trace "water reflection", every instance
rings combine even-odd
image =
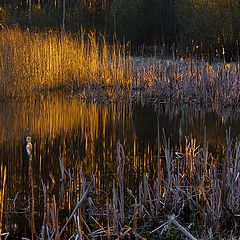
[[[38,209],[41,209],[42,197],[42,180],[46,185],[48,191],[57,196],[57,200],[63,202],[62,207],[67,213],[72,207],[73,196],[69,193],[61,198],[60,193],[60,185],[61,173],[59,165],[59,158],[64,159],[64,166],[71,172],[84,170],[85,174],[89,175],[96,174],[96,189],[108,189],[114,177],[116,146],[118,139],[122,143],[130,159],[126,166],[126,180],[134,184],[144,171],[150,173],[150,177],[156,174],[158,123],[162,136],[162,129],[165,129],[166,135],[171,137],[172,147],[178,149],[180,143],[185,141],[184,137],[191,134],[198,139],[199,144],[203,144],[203,132],[206,125],[209,144],[214,152],[225,143],[225,131],[231,125],[233,137],[238,136],[240,132],[239,125],[240,115],[238,109],[206,109],[194,106],[177,106],[169,104],[161,104],[157,107],[146,104],[112,103],[106,104],[80,102],[77,97],[70,98],[60,94],[56,94],[26,101],[0,103],[0,159],[1,163],[0,184],[0,231],[1,227],[2,213],[7,212],[12,214],[3,214],[4,224],[2,231],[7,231],[11,227],[16,232],[21,231],[27,233],[28,225],[28,215],[27,210],[31,196],[28,172],[29,166],[28,158],[25,148],[25,137],[31,134],[33,147],[33,168],[36,204]],[[40,210],[35,215],[41,215]],[[16,213],[16,208],[20,213]]]

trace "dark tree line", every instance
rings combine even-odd
[[[95,28],[105,32],[110,35],[115,32],[118,35],[137,42],[149,41],[152,45],[157,42],[174,42],[176,38],[176,27],[175,0],[1,0],[0,2],[1,10],[1,21],[9,24],[18,23],[23,26],[27,26],[29,24],[29,5],[31,2],[32,25],[39,28],[50,27],[56,28],[61,26],[62,22],[63,7],[64,1],[66,6],[66,26],[67,30],[75,30],[82,26],[90,29]]]
[[[89,29],[96,29],[106,34],[110,38],[115,32],[120,39],[131,40],[134,44],[163,45],[169,47],[175,45],[184,47],[193,45],[198,48],[208,48],[209,51],[216,46],[225,50],[218,51],[226,51],[238,48],[238,41],[240,37],[240,0],[0,0],[0,23],[8,25],[17,23],[21,26],[42,29],[50,28],[59,29],[64,26],[65,30],[75,31],[82,27]]]

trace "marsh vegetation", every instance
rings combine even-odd
[[[130,100],[134,99],[152,102],[170,100],[180,104],[191,102],[207,105],[222,105],[226,106],[239,105],[240,80],[239,63],[227,64],[223,62],[212,64],[197,58],[177,59],[145,58],[135,58],[130,55],[131,46],[129,44],[121,45],[116,42],[112,45],[107,45],[104,36],[97,37],[94,32],[85,33],[83,30],[80,35],[66,34],[62,35],[55,32],[49,32],[44,34],[25,31],[18,29],[3,29],[0,34],[1,41],[0,74],[1,83],[0,88],[1,99],[13,98],[14,99],[38,95],[65,88],[69,92],[78,92],[83,100],[97,101],[110,100],[122,98]]]
[[[7,236],[47,239],[76,238],[81,239],[97,238],[110,239],[128,239],[132,238],[149,239],[181,239],[185,237],[192,239],[234,238],[239,235],[239,184],[240,179],[239,152],[240,144],[238,136],[240,79],[239,63],[226,64],[224,60],[210,64],[198,55],[184,58],[173,55],[164,58],[155,56],[149,58],[132,56],[130,43],[121,44],[114,38],[111,44],[107,44],[105,37],[93,32],[82,31],[78,34],[50,31],[43,33],[4,27],[0,32],[0,161],[0,198],[1,236]]]
[[[9,101],[0,103],[1,115],[0,121],[1,127],[1,190],[2,233],[17,237],[22,236],[44,239],[52,239],[76,237],[83,238],[147,238],[180,239],[191,233],[191,239],[198,238],[208,239],[217,237],[228,238],[239,234],[238,223],[239,145],[238,134],[239,110],[234,108],[196,107],[196,105],[180,105],[162,103],[153,107],[152,103],[140,104],[126,102],[108,103],[91,103],[84,101],[76,94],[70,97],[64,93],[54,93],[31,101]],[[32,151],[26,151],[26,139],[27,135],[31,136]]]

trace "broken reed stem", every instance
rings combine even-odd
[[[125,155],[123,147],[118,140],[117,147],[117,165],[118,163],[117,173],[118,183],[120,191],[119,190],[120,198],[120,216],[121,224],[124,225],[125,216],[124,211],[124,175],[125,159]]]
[[[3,212],[4,202],[5,192],[6,176],[7,175],[6,172],[6,166],[3,166],[3,164],[1,164],[0,173],[1,179],[0,188],[1,186],[0,191],[0,238],[2,234],[3,220]]]
[[[194,236],[189,233],[186,229],[179,224],[177,220],[176,220],[174,215],[170,216],[168,216],[169,221],[175,225],[185,236],[192,240],[197,240]]]
[[[81,206],[83,202],[86,198],[90,190],[90,185],[89,185],[85,192],[83,194],[81,198],[78,202],[71,214],[64,226],[60,232],[59,236],[61,236],[66,228],[67,226],[70,222],[76,213],[77,211]]]

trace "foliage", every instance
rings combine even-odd
[[[129,38],[132,39],[139,39],[143,33],[143,28],[139,26],[139,23],[143,22],[143,18],[145,9],[144,0],[117,0],[119,1],[114,1],[111,12],[111,15],[114,19],[113,25],[114,29],[115,30],[123,36],[124,35]]]
[[[65,0],[66,4],[66,29],[73,31],[79,30],[80,26],[86,29],[96,29],[106,33],[111,37],[114,32],[119,34],[121,39],[124,36],[129,39],[139,43],[144,41],[154,43],[157,35],[161,36],[158,38],[166,42],[171,41],[175,39],[175,29],[174,31],[175,21],[174,0],[98,0]],[[30,24],[29,16],[28,12],[29,0],[14,1],[0,0],[0,7],[7,9],[7,13],[9,17],[8,22],[10,24],[17,22],[20,26],[29,27],[40,29],[61,27],[62,7],[62,0],[55,1],[45,0],[38,1],[32,0],[32,19]]]
[[[232,52],[234,47],[239,39],[240,33],[240,0],[97,0],[64,0],[66,4],[66,30],[71,31],[77,31],[81,28],[103,32],[108,36],[108,40],[112,39],[113,32],[121,39],[132,40],[135,44],[142,45],[143,43],[147,45],[165,45],[167,49],[172,51],[172,47],[175,43],[180,46],[184,44],[191,45],[192,41],[201,43],[207,46],[219,44],[220,48],[228,46]],[[61,29],[63,10],[63,0],[58,0],[54,1],[50,0],[24,0],[18,1],[0,0],[0,23],[9,25],[17,23],[22,27],[40,30],[52,28],[57,29]],[[31,14],[29,14],[29,3],[31,3]]]
[[[5,23],[6,19],[6,14],[5,10],[1,7],[0,8],[0,24],[1,24]]]
[[[177,6],[177,12],[179,31],[181,36],[183,40],[188,41],[194,40],[200,42],[220,42],[223,44],[228,43],[232,43],[239,38],[240,17],[240,4],[238,0],[233,0],[229,1],[223,0],[180,0]]]

